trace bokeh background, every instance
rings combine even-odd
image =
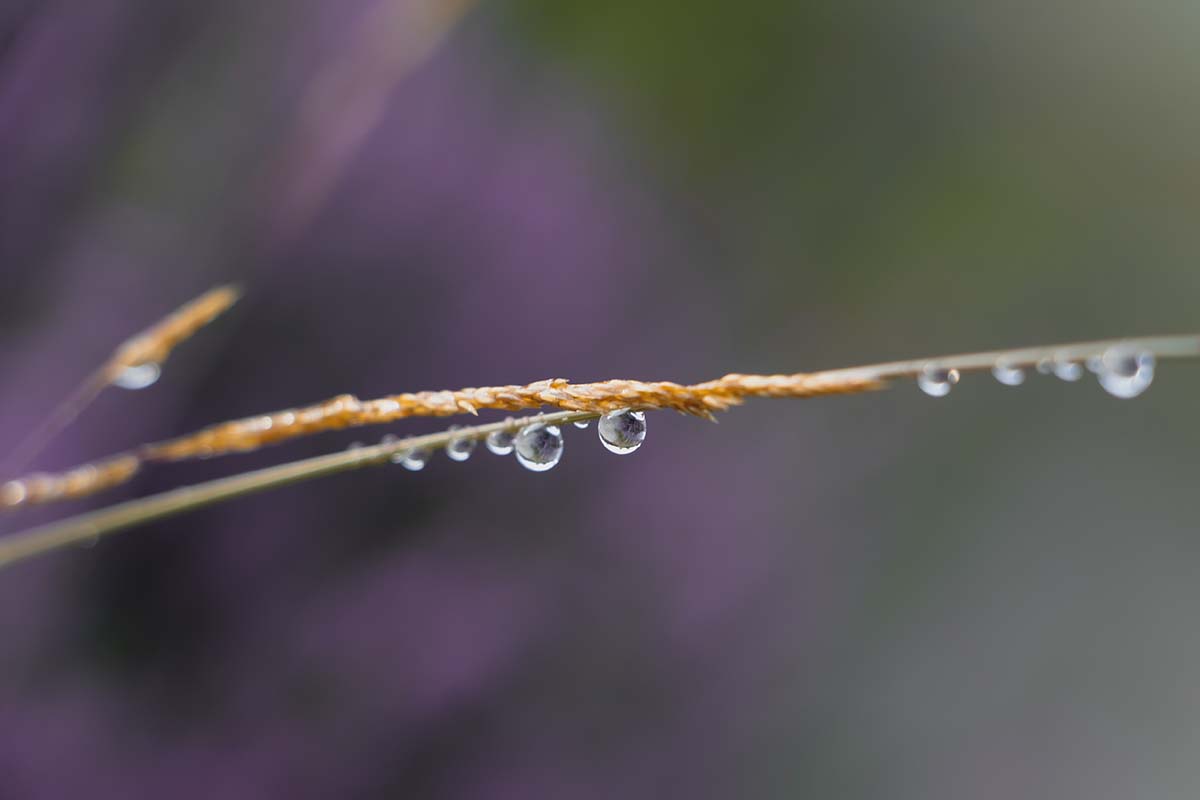
[[[0,442],[14,443],[125,338],[214,284],[235,279],[249,292],[237,309],[177,352],[154,388],[105,394],[35,464],[56,469],[220,420],[327,398],[563,377],[702,380],[733,371],[789,372],[964,350],[1195,329],[1200,257],[1200,4],[1160,2],[872,3],[849,0],[660,3],[527,0],[470,7],[416,0],[10,1],[0,9]],[[423,473],[380,468],[239,500],[15,567],[0,574],[0,797],[862,797],[1195,797],[1200,729],[1197,366],[1176,362],[1135,402],[1037,375],[1018,390],[975,376],[938,401],[908,387],[863,397],[755,403],[712,424],[654,413],[645,447],[627,458],[605,453],[591,431],[568,430],[563,464],[541,475],[480,451],[465,465],[437,457]],[[377,431],[336,433],[254,454],[162,468],[77,509],[380,437]],[[67,512],[62,508],[0,519],[6,532]],[[432,430],[419,420],[392,432]]]

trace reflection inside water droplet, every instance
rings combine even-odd
[[[564,447],[563,436],[558,426],[537,423],[521,429],[515,437],[514,448],[517,459],[521,465],[532,471],[541,472],[553,468],[561,459]]]
[[[917,378],[918,385],[923,392],[933,397],[943,397],[949,394],[954,385],[958,383],[960,376],[958,369],[946,369],[931,365],[924,368]]]
[[[597,427],[599,438],[604,447],[611,452],[619,454],[632,453],[640,447],[646,436],[645,412],[625,409],[607,413],[601,417]]]
[[[113,384],[121,388],[129,390],[137,390],[144,389],[154,384],[161,375],[161,366],[156,362],[146,362],[141,364],[124,368],[113,380]]]
[[[587,429],[590,424],[590,420],[580,420],[573,423],[574,427],[581,429]]]
[[[1101,367],[1097,375],[1100,385],[1111,395],[1124,399],[1136,397],[1145,391],[1153,381],[1156,362],[1154,354],[1149,352],[1140,352],[1130,348],[1117,346],[1109,349],[1101,359]]]

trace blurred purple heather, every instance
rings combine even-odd
[[[703,1],[685,15],[655,5],[521,2],[473,10],[418,67],[400,59],[429,5],[413,2],[61,0],[0,8],[0,442],[15,442],[121,341],[214,283],[241,282],[245,301],[174,355],[158,384],[140,393],[106,392],[35,465],[55,469],[226,419],[352,392],[362,396],[560,377],[701,380],[732,371],[797,371],[945,351],[1194,327],[1200,186],[1186,135],[1198,117],[1187,99],[1196,61],[1175,35],[1196,17],[1163,9],[1138,29],[1089,13],[1088,46],[1048,45],[1044,33],[1081,18],[1066,4],[990,24],[954,3],[902,9],[774,2],[743,10]],[[957,796],[1187,794],[1190,678],[1200,663],[1189,610],[1200,601],[1193,507],[1195,370],[1172,366],[1144,399],[1121,405],[1094,388],[1033,379],[1019,391],[967,380],[942,402],[911,393],[746,406],[714,425],[653,413],[646,447],[616,459],[587,431],[567,429],[564,463],[538,476],[479,449],[469,462],[344,475],[206,510],[0,573],[0,798],[348,796],[512,797]],[[254,454],[156,468],[92,505],[341,447],[375,432],[318,437]],[[1157,42],[1161,59],[1115,84],[1090,82],[1088,64],[1115,70]],[[0,520],[9,532],[62,512],[44,509]]]

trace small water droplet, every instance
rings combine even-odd
[[[1099,374],[1103,369],[1103,358],[1100,356],[1092,356],[1087,359],[1086,364],[1088,370],[1095,374]]]
[[[535,423],[519,430],[514,440],[514,446],[516,457],[520,464],[531,471],[539,472],[549,470],[559,463],[563,453],[564,443],[562,434],[558,426]]]
[[[931,365],[924,368],[918,376],[918,385],[922,391],[933,397],[943,397],[949,394],[954,385],[958,383],[960,376],[958,369],[947,369],[936,367]]]
[[[514,449],[514,442],[516,434],[512,431],[508,430],[503,430],[490,432],[485,440],[485,445],[490,452],[496,455],[505,456],[511,454]]]
[[[1145,391],[1152,384],[1156,362],[1154,354],[1149,352],[1141,352],[1125,347],[1112,347],[1102,357],[1101,368],[1097,375],[1100,385],[1113,396],[1124,399],[1136,397]]]
[[[590,424],[590,420],[580,420],[573,423],[574,427],[581,429],[587,429]]]
[[[1063,381],[1072,382],[1078,381],[1083,376],[1084,368],[1077,362],[1064,360],[1054,362],[1054,375]]]
[[[380,439],[380,444],[384,446],[393,445],[400,441],[399,437],[393,434],[386,434]],[[404,454],[402,453],[394,453],[389,457],[392,462],[397,464],[401,463]]]
[[[154,384],[161,375],[161,366],[156,362],[152,361],[124,368],[113,380],[113,384],[121,388],[129,390],[137,390],[144,389]]]
[[[364,443],[360,441],[354,441],[349,444],[347,448],[348,451],[353,451],[362,449],[364,447]]]
[[[646,436],[645,412],[624,409],[608,413],[601,417],[597,427],[599,438],[604,447],[611,452],[619,454],[632,453],[640,447]]]
[[[403,451],[392,458],[393,462],[398,463],[406,469],[414,472],[422,470],[428,462],[431,456],[431,452],[429,448],[420,447],[405,451]]]
[[[445,449],[447,457],[456,462],[463,462],[470,458],[475,449],[477,444],[477,440],[470,438],[457,438],[448,442]]]
[[[1055,363],[1053,359],[1049,358],[1044,358],[1039,360],[1036,366],[1037,372],[1044,375],[1048,375],[1053,373],[1055,368]]]
[[[24,482],[19,480],[12,480],[0,486],[0,505],[7,506],[14,506],[19,504],[25,500],[28,494],[27,488]]]
[[[1025,370],[1019,367],[1010,366],[1001,362],[996,364],[993,368],[992,373],[996,380],[1002,384],[1008,386],[1019,386],[1023,384],[1026,378]]]

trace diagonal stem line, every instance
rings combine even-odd
[[[1200,334],[1114,339],[990,351],[891,362],[815,373],[827,377],[860,377],[881,380],[918,376],[929,366],[947,369],[957,369],[963,372],[989,370],[1001,363],[1009,367],[1034,368],[1047,359],[1077,362],[1104,355],[1110,348],[1121,347],[1137,352],[1149,352],[1159,359],[1200,358]]]
[[[70,545],[90,543],[97,539],[132,527],[167,518],[216,503],[338,473],[390,463],[391,457],[406,450],[443,447],[455,439],[481,439],[496,431],[514,431],[533,423],[558,424],[594,419],[600,415],[592,412],[556,412],[407,438],[395,442],[337,452],[205,482],[133,500],[5,537],[0,540],[0,568]]]

